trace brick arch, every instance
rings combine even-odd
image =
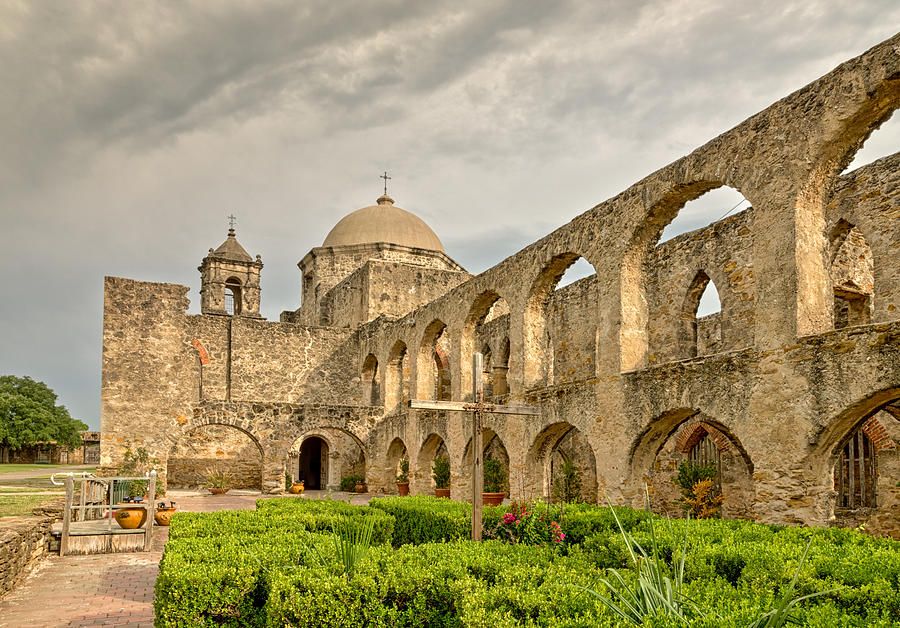
[[[860,429],[864,433],[872,440],[876,452],[887,450],[893,450],[897,449],[897,444],[890,436],[885,427],[876,416],[872,416],[862,424]]]
[[[644,475],[651,467],[658,454],[672,437],[676,438],[676,448],[685,452],[708,431],[722,452],[732,451],[742,458],[752,476],[754,463],[738,437],[725,425],[703,414],[699,410],[691,408],[679,408],[667,411],[656,418],[633,440],[629,453],[630,467],[626,484],[639,495],[641,491],[640,483]],[[697,434],[700,429],[704,434]]]
[[[726,452],[732,449],[731,443],[728,437],[721,431],[708,422],[700,420],[696,422],[688,421],[678,428],[676,439],[676,448],[685,455],[705,437],[709,435],[720,452]]]
[[[893,386],[879,390],[853,402],[832,418],[818,434],[809,436],[816,443],[806,458],[813,468],[817,468],[820,475],[834,465],[846,440],[861,425],[876,445],[876,450],[896,448],[896,444],[891,440],[885,429],[876,416],[880,412],[896,405],[900,406],[900,386]]]

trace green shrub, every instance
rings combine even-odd
[[[489,458],[484,461],[483,473],[484,479],[484,492],[501,493],[504,489],[506,478],[506,474],[500,461],[492,458]]]
[[[433,464],[433,478],[438,489],[445,489],[449,488],[450,482],[450,464],[449,459],[445,456],[441,456],[434,459]]]
[[[437,541],[449,541],[470,538],[470,504],[427,496],[412,496],[403,498],[395,497],[375,498],[369,501],[370,508],[381,510],[393,517],[393,535],[392,546],[397,547],[408,544],[419,544]]]
[[[553,479],[553,497],[557,500],[565,502],[572,502],[578,500],[580,496],[582,483],[580,469],[570,461],[565,461]]]
[[[367,625],[380,626],[581,626],[616,625],[614,616],[578,586],[600,591],[608,568],[630,565],[629,554],[610,509],[584,504],[556,505],[566,537],[564,551],[487,541],[478,545],[469,541],[470,504],[429,497],[373,499],[368,509],[341,502],[290,498],[259,500],[257,510],[175,514],[156,586],[157,626]],[[687,534],[683,591],[704,613],[692,626],[746,626],[775,605],[796,574],[793,596],[828,591],[791,609],[797,623],[812,626],[894,626],[900,611],[900,543],[845,530],[783,527],[717,519],[666,522],[656,517],[655,530],[659,557],[669,565],[680,559]],[[365,517],[373,517],[373,546],[348,579],[338,558],[331,529],[345,522],[358,527]],[[649,514],[615,507],[623,529],[642,545],[650,539]],[[498,523],[509,508],[484,508],[485,528]],[[648,617],[644,626],[672,626],[671,619]],[[624,570],[621,576],[632,585],[634,570]],[[801,568],[800,561],[808,543],[810,550]]]

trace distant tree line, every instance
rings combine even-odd
[[[0,462],[8,462],[9,453],[42,442],[54,441],[58,444],[74,448],[80,446],[82,442],[79,432],[88,428],[82,421],[72,418],[64,406],[56,404],[57,396],[46,384],[28,377],[18,377],[10,375],[0,376]]]

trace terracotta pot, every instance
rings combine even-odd
[[[289,487],[289,492],[293,494],[301,494],[305,490],[305,486],[303,482],[295,482]]]
[[[222,495],[227,493],[230,489],[228,488],[221,488],[211,487],[208,489],[212,495]]]
[[[124,529],[135,529],[140,527],[145,523],[147,516],[147,510],[142,506],[133,506],[129,504],[119,504],[124,507],[115,510],[114,517],[119,525]]]
[[[409,496],[409,490],[410,482],[396,482],[400,496]]]
[[[367,491],[367,486],[365,482],[357,482],[355,486],[355,492],[358,493],[366,493]]]
[[[175,507],[167,507],[165,508],[158,508],[155,514],[154,518],[157,524],[161,526],[169,526],[171,516],[176,512],[177,508]]]
[[[495,493],[489,492],[483,492],[483,506],[497,506],[501,504],[505,496],[505,492],[499,492]]]
[[[435,488],[435,496],[439,498],[450,498],[450,488]]]

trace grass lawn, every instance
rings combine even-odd
[[[32,515],[32,509],[45,503],[57,498],[57,496],[29,495],[0,495],[0,518],[4,517],[28,515]]]
[[[9,486],[0,486],[0,495],[22,493],[45,492],[60,492],[64,492],[64,487],[47,486],[32,487],[18,486],[13,487]]]
[[[53,469],[63,467],[68,467],[79,466],[72,464],[28,464],[8,463],[6,464],[0,464],[0,474],[25,471],[49,469],[51,474]],[[94,471],[97,467],[89,467],[91,468],[80,469],[80,471]]]

